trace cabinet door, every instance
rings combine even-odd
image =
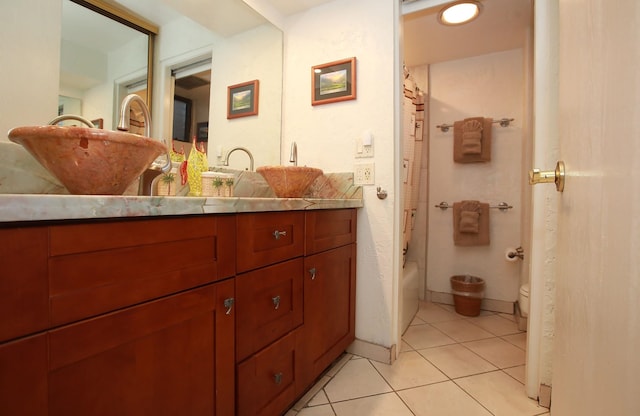
[[[299,258],[236,276],[237,324],[236,359],[238,363],[303,323],[303,259]]]
[[[48,283],[47,274],[48,232],[46,227],[21,227],[17,228],[0,229],[0,295],[0,342],[46,329],[49,323],[48,306]]]
[[[0,415],[23,416],[41,416],[47,414],[47,345],[46,332],[38,335],[3,344],[0,344]]]
[[[301,349],[303,356],[305,383],[310,383],[340,355],[355,338],[356,244],[351,244],[305,258],[304,297],[304,329],[301,341]]]
[[[217,288],[229,292],[228,282],[220,282],[222,286],[213,284],[50,331],[49,409],[51,415],[186,415],[207,415],[216,414],[233,415],[233,406],[219,402],[233,397],[233,373],[228,365],[216,368],[225,359],[217,354],[227,354],[226,361],[233,362],[233,315],[226,315]],[[216,389],[220,387],[227,397],[216,397]],[[222,328],[231,333],[221,334]]]

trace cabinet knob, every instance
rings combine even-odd
[[[316,269],[315,267],[310,269],[309,268],[309,272],[311,276],[312,281],[313,280],[315,280],[316,276]]]
[[[274,374],[274,381],[277,385],[281,384],[283,376],[283,373],[281,372]]]
[[[278,240],[283,236],[286,236],[286,231],[283,231],[275,230],[272,234],[275,239]]]
[[[226,315],[230,315],[231,311],[235,301],[234,298],[228,298],[226,299],[225,299],[223,304],[226,309],[227,309],[225,313]]]
[[[281,299],[279,295],[272,298],[272,299],[274,306],[275,309],[277,310],[279,308],[280,304],[280,299]]]

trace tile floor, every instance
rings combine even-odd
[[[287,412],[286,416],[488,416],[520,416],[549,415],[549,411],[527,397],[524,390],[526,333],[518,331],[514,316],[483,311],[480,316],[471,318],[456,314],[453,306],[423,302],[415,318],[403,336],[400,357],[391,366],[346,353],[323,377],[310,392]]]

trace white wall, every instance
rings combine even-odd
[[[0,101],[0,140],[8,141],[6,133],[9,129],[18,126],[44,124],[57,116],[60,48],[61,0],[22,0],[3,2],[0,15],[0,57],[0,91],[3,97]]]
[[[525,80],[523,70],[523,51],[519,49],[430,65],[430,95],[429,226],[427,266],[427,289],[437,292],[450,292],[450,275],[469,274],[481,277],[486,281],[485,298],[511,302],[516,301],[520,282],[520,262],[507,262],[504,258],[505,248],[521,246],[521,192],[522,148]],[[490,163],[459,164],[453,162],[453,128],[446,133],[434,127],[439,124],[448,123],[474,116],[490,117],[497,119],[504,117],[516,119],[507,129],[494,124],[492,138],[492,158]],[[495,205],[504,201],[514,206],[505,212],[494,209],[490,210],[490,246],[454,247],[452,209],[443,211],[432,206],[442,201],[452,203],[466,199],[477,200]]]
[[[356,338],[388,347],[397,342],[397,274],[396,265],[399,246],[396,236],[395,187],[395,123],[394,116],[399,95],[394,89],[397,84],[394,57],[396,52],[395,23],[397,19],[397,5],[387,0],[337,0],[285,19],[285,42],[283,134],[282,158],[287,161],[290,142],[297,141],[299,164],[318,167],[328,172],[354,171],[355,140],[365,130],[370,130],[374,137],[375,183],[390,192],[387,200],[378,200],[374,186],[364,186],[364,208],[359,210],[358,225]],[[316,106],[311,106],[311,66],[352,57],[357,57],[357,100]]]

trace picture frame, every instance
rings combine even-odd
[[[259,110],[259,80],[254,80],[234,85],[228,87],[228,95],[227,100],[228,106],[227,119],[232,119],[249,116],[257,115]]]
[[[314,66],[311,69],[312,83],[311,90],[313,106],[356,99],[356,58],[353,57],[345,59]]]
[[[196,129],[197,135],[196,133],[197,141],[200,142],[208,142],[208,122],[200,122],[196,124]]]

